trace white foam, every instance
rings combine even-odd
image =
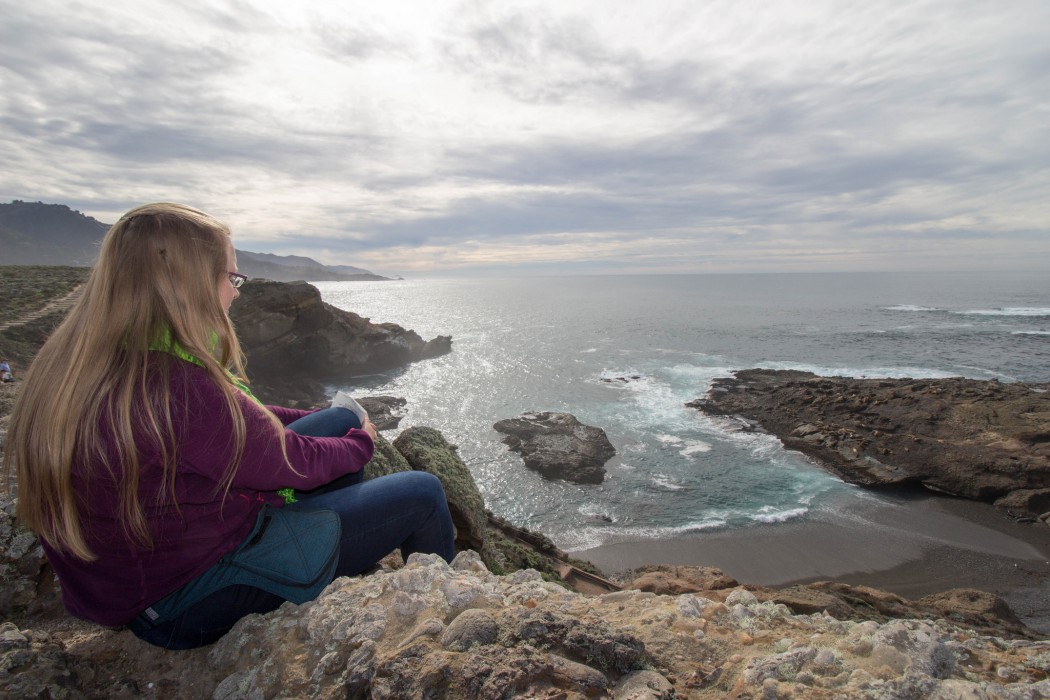
[[[594,548],[613,541],[638,540],[669,540],[686,534],[702,532],[723,527],[727,524],[726,520],[714,517],[678,526],[621,527],[613,526],[608,527],[590,526],[579,528],[551,537],[560,548],[569,553]]]
[[[1011,335],[1022,335],[1041,336],[1045,336],[1050,335],[1050,331],[1045,331],[1037,330],[1039,331],[1032,330],[1034,331],[1015,331],[1011,332]]]
[[[930,307],[908,304],[901,304],[887,307],[884,307],[885,310],[890,311],[917,312],[934,312],[941,310],[935,307]]]
[[[580,350],[581,354],[589,353],[593,353],[597,352],[598,348],[589,348],[581,351]]]
[[[1016,316],[1027,317],[1050,316],[1050,308],[1044,307],[1003,307],[996,309],[975,309],[963,311],[953,312],[964,315],[999,316]]]
[[[651,475],[651,480],[654,485],[660,488],[671,491],[678,491],[685,490],[686,487],[676,482],[668,475],[661,473],[656,473]]]
[[[764,506],[757,515],[750,516],[753,521],[764,523],[780,523],[800,517],[808,513],[808,508],[796,508],[784,510],[778,510],[774,507],[770,506]]]
[[[675,445],[680,444],[684,442],[684,440],[678,436],[666,434],[656,434],[654,436],[656,440],[662,443]]]
[[[693,455],[710,452],[713,448],[710,444],[703,441],[695,440],[685,442],[685,448],[678,453],[685,457],[692,457]]]

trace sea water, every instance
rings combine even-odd
[[[361,395],[389,394],[407,398],[407,412],[400,428],[421,424],[439,429],[459,450],[493,513],[545,534],[570,552],[624,540],[667,539],[685,533],[763,526],[804,519],[824,508],[848,509],[850,500],[868,498],[765,434],[741,431],[736,420],[706,416],[684,404],[705,395],[712,380],[746,368],[797,369],[833,376],[930,378],[957,376],[1013,382],[1050,382],[1050,276],[1037,274],[855,274],[788,274],[558,277],[493,279],[427,279],[381,282],[315,282],[326,302],[380,322],[394,322],[423,336],[452,335],[453,353],[384,374],[357,378],[340,388]],[[492,423],[530,411],[565,411],[605,430],[617,451],[600,486],[548,480],[531,471],[502,442]]]

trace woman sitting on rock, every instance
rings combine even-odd
[[[18,518],[37,533],[60,581],[64,605],[72,614],[109,626],[127,625],[139,638],[170,649],[190,648],[214,642],[245,615],[273,610],[287,599],[298,604],[314,598],[334,577],[362,573],[391,551],[435,553],[450,561],[454,555],[452,524],[440,481],[426,472],[401,472],[362,483],[362,470],[374,452],[375,426],[344,408],[304,411],[261,405],[243,383],[242,353],[227,312],[245,278],[239,273],[228,227],[199,211],[176,204],[153,204],[130,210],[107,233],[82,297],[40,351],[26,375],[10,424],[4,460],[8,475],[17,471]]]

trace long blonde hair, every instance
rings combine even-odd
[[[73,484],[74,464],[94,469],[85,476],[94,478],[102,468],[118,485],[120,505],[119,516],[128,538],[146,547],[152,543],[149,526],[139,499],[140,459],[136,436],[159,448],[164,464],[163,489],[174,504],[176,453],[167,373],[175,357],[150,350],[167,337],[201,362],[216,385],[220,386],[231,418],[234,457],[219,487],[228,490],[245,448],[245,426],[231,372],[243,378],[243,353],[219,295],[219,284],[226,279],[230,231],[224,224],[195,209],[180,204],[158,203],[132,209],[111,227],[103,239],[98,260],[86,283],[83,295],[41,349],[29,369],[11,417],[3,461],[9,485],[13,466],[17,473],[18,517],[52,547],[89,561],[95,558],[87,542]],[[116,443],[116,464],[110,463],[104,448],[103,424]],[[277,431],[281,424],[271,415]]]

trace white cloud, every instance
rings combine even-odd
[[[1040,0],[868,2],[546,2],[374,3],[200,2],[110,2],[88,8],[42,0],[29,7],[0,0],[0,161],[0,197],[67,203],[107,222],[144,200],[184,200],[229,220],[244,248],[310,255],[325,262],[373,266],[380,272],[502,269],[682,271],[1046,266],[1050,252],[1039,243],[1050,222],[1044,203],[1050,179],[1050,53],[1042,34],[1050,22],[1050,6]]]

